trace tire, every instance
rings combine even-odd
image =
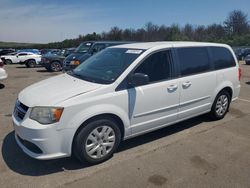
[[[97,119],[93,121],[92,121],[82,128],[75,137],[73,145],[73,153],[75,157],[79,160],[84,163],[87,162],[91,164],[97,164],[105,161],[112,157],[114,152],[115,152],[118,147],[121,140],[121,133],[117,123],[112,119],[108,118],[104,118],[106,119]],[[102,131],[107,134],[102,134]],[[104,154],[105,152],[106,150],[106,154]]]
[[[34,68],[36,65],[36,61],[34,60],[28,60],[25,65],[26,65],[26,67],[30,68]]]
[[[60,63],[61,62],[55,61],[51,63],[50,66],[49,70],[53,72],[58,72],[62,70],[62,67]]]
[[[222,90],[216,97],[211,110],[210,113],[210,117],[214,120],[218,120],[223,119],[228,111],[230,105],[231,99],[230,93],[225,90]]]
[[[6,59],[5,62],[5,64],[12,64],[12,61],[10,59]]]

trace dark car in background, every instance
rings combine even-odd
[[[75,51],[75,48],[70,48],[68,49],[64,49],[56,52],[54,51],[49,52],[42,56],[41,65],[45,67],[48,71],[57,72],[57,71],[61,71],[63,66],[63,62],[66,57]]]
[[[37,49],[21,49],[16,51],[18,52],[16,53],[25,52],[30,52],[36,54],[41,55],[40,51]]]
[[[13,49],[1,49],[0,52],[0,56],[9,54],[15,52],[15,50]]]
[[[71,70],[75,68],[80,64],[83,63],[83,62],[94,54],[108,47],[118,45],[130,43],[131,42],[117,41],[94,41],[96,42],[90,41],[92,42],[85,42],[80,45],[76,50],[76,51],[69,56],[64,60],[63,67],[63,71],[66,72]]]
[[[241,49],[237,55],[238,59],[241,60],[245,60],[246,56],[248,56],[250,53],[250,48],[245,48]]]
[[[250,65],[250,54],[246,56],[245,59],[245,63],[248,65]]]

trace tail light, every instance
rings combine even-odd
[[[242,74],[241,72],[241,68],[238,68],[238,79],[240,82]]]

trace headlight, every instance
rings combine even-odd
[[[80,61],[78,60],[73,60],[75,61],[71,61],[70,64],[71,65],[80,65]]]
[[[35,107],[31,109],[30,119],[32,119],[42,124],[51,124],[59,121],[63,112],[63,109],[65,108],[55,107]]]

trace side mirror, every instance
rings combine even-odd
[[[129,77],[129,85],[134,87],[148,84],[149,83],[149,79],[148,75],[141,73],[136,73],[132,75]]]

